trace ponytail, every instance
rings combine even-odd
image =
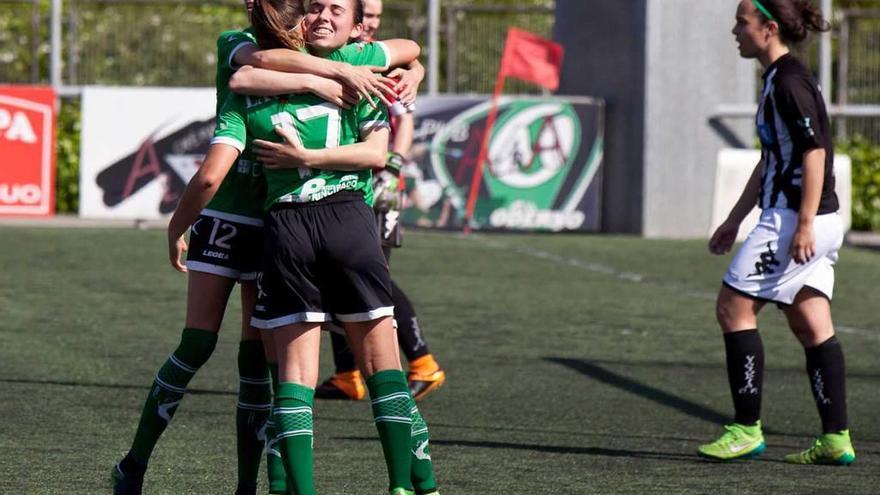
[[[252,25],[258,45],[261,49],[284,48],[299,50],[304,46],[303,36],[299,26],[304,14],[304,8],[301,0],[255,0],[251,18]]]
[[[812,0],[763,0],[762,2],[774,21],[779,25],[781,39],[787,44],[797,44],[803,42],[808,36],[810,32],[825,32],[831,29],[830,23],[823,18],[821,10],[816,6]],[[759,11],[759,15],[765,23],[771,20],[765,13]]]

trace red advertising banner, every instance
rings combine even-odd
[[[50,87],[0,86],[0,216],[50,216],[55,214],[55,93]]]

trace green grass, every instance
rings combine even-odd
[[[763,415],[769,448],[761,461],[717,465],[695,457],[695,446],[716,436],[731,408],[723,362],[723,345],[714,320],[713,299],[728,258],[708,256],[703,242],[657,241],[605,236],[472,236],[411,232],[393,258],[394,275],[416,304],[430,346],[448,372],[447,385],[420,404],[432,432],[437,473],[445,495],[493,494],[688,493],[876,493],[880,478],[880,393],[880,317],[877,283],[880,278],[880,252],[844,249],[838,267],[835,319],[847,356],[851,427],[859,460],[850,468],[788,466],[779,462],[783,454],[806,447],[820,427],[803,368],[803,354],[775,308],[767,308],[761,322],[768,357]],[[0,493],[6,494],[107,494],[109,467],[127,450],[152,375],[176,345],[183,322],[185,278],[167,266],[163,232],[124,230],[42,230],[3,228],[0,238]],[[231,494],[235,484],[234,418],[239,304],[233,299],[215,355],[190,385],[196,393],[187,397],[155,452],[146,482],[146,494]],[[319,402],[316,406],[316,478],[320,494],[381,495],[387,478],[367,403]],[[330,371],[329,344],[325,341],[322,368]]]

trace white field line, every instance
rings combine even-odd
[[[461,236],[465,239],[476,241],[491,248],[551,262],[559,265],[576,268],[581,270],[608,276],[631,283],[655,286],[678,295],[683,295],[707,301],[714,301],[717,293],[698,289],[676,282],[665,282],[655,277],[640,273],[627,271],[621,271],[603,263],[586,261],[580,259],[568,257],[546,251],[519,246],[513,246],[485,236],[472,234],[468,236]],[[864,336],[873,339],[880,339],[880,332],[855,327],[836,325],[835,329],[841,333]]]

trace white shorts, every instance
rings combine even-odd
[[[787,305],[792,304],[799,291],[806,286],[821,292],[830,300],[833,294],[834,276],[833,264],[838,260],[838,253],[843,241],[843,225],[839,213],[816,215],[814,222],[815,253],[812,259],[805,264],[796,264],[789,254],[789,248],[798,223],[798,212],[788,209],[767,209],[762,211],[759,223],[749,235],[733,259],[723,279],[724,284],[737,291],[755,298]]]

